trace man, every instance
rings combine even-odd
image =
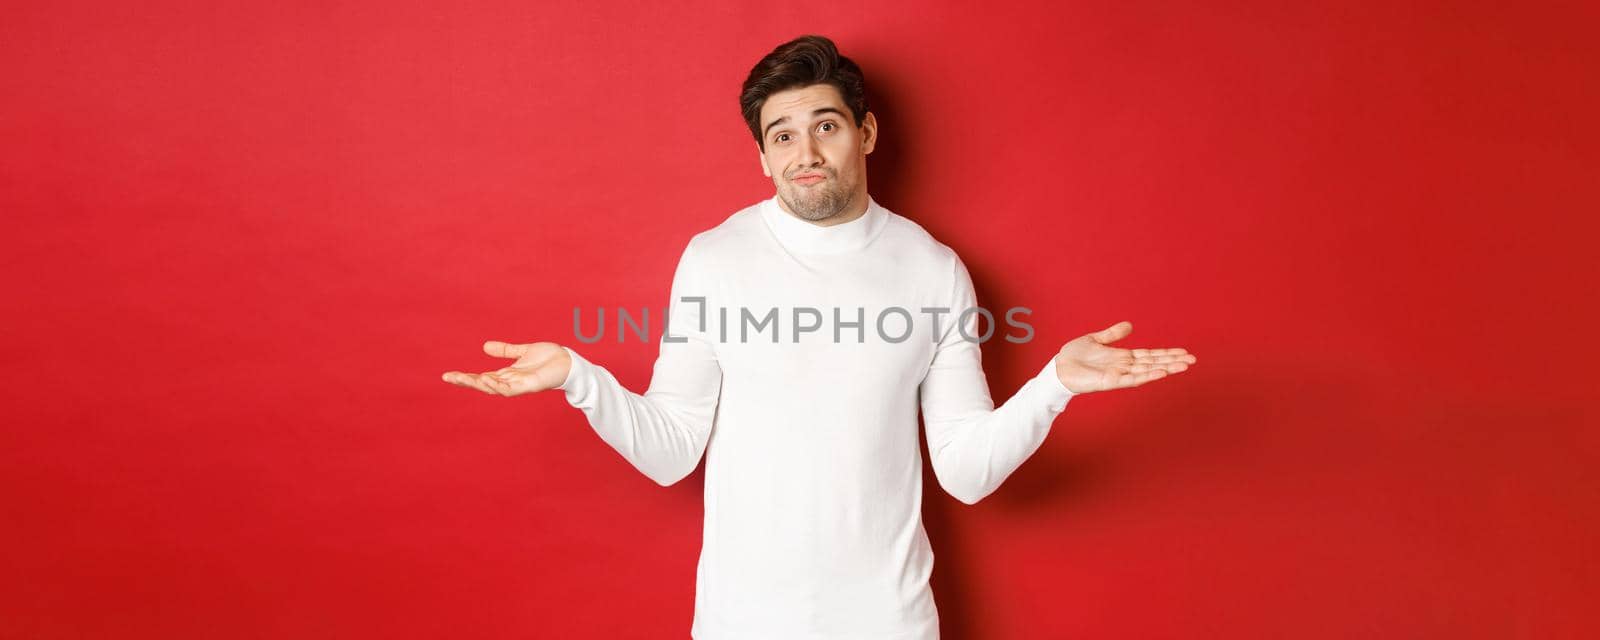
[[[995,409],[981,365],[974,288],[962,260],[913,222],[885,209],[868,196],[865,161],[877,141],[878,123],[866,106],[861,70],[824,37],[806,36],[780,46],[756,64],[743,86],[741,107],[776,195],[742,210],[688,242],[673,279],[668,328],[646,394],[630,393],[606,369],[555,343],[484,343],[487,354],[517,361],[493,372],[443,374],[447,382],[507,397],[559,387],[605,441],[651,479],[668,486],[691,472],[706,454],[705,517],[692,636],[700,640],[805,638],[899,640],[938,638],[938,618],[929,584],[933,558],[921,520],[922,463],[916,437],[919,400],[936,478],[945,491],[969,505],[987,496],[1038,447],[1072,395],[1134,386],[1183,371],[1197,360],[1183,349],[1124,349],[1108,346],[1132,332],[1128,322],[1071,340],[1003,405]]]

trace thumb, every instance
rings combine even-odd
[[[501,358],[521,358],[527,351],[528,345],[518,344],[511,344],[499,341],[486,341],[483,346],[484,352],[488,355]]]
[[[1128,321],[1122,321],[1111,326],[1101,331],[1091,334],[1092,339],[1101,344],[1109,344],[1126,337],[1132,333],[1132,324]]]

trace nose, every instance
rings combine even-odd
[[[817,165],[821,163],[822,159],[818,145],[814,138],[808,136],[803,138],[799,146],[797,161],[805,168],[809,168]]]

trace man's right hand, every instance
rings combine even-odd
[[[490,341],[483,344],[483,351],[491,356],[502,358],[515,358],[516,362],[498,370],[475,374],[456,371],[446,372],[442,377],[444,381],[460,386],[477,389],[484,392],[508,397],[555,388],[566,380],[571,364],[571,359],[566,350],[556,343],[542,342],[527,344],[510,344],[498,341]]]

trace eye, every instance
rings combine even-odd
[[[830,121],[822,123],[819,127],[828,127],[827,131],[831,131],[837,129],[837,125]]]
[[[787,133],[781,133],[774,137],[774,142],[785,142],[788,135]]]

